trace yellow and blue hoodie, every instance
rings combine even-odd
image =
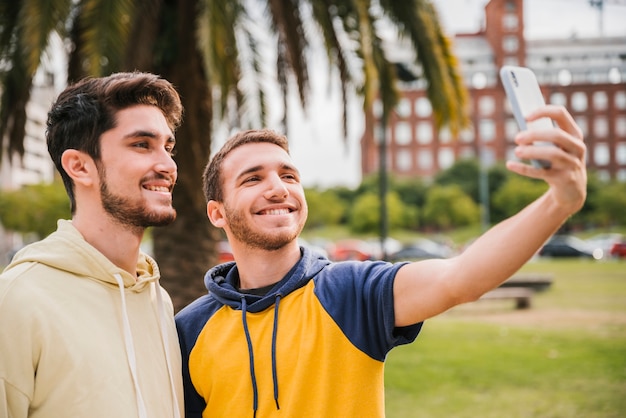
[[[186,418],[205,417],[384,417],[384,359],[393,347],[411,342],[418,336],[422,323],[400,328],[394,326],[393,279],[401,265],[377,261],[333,263],[303,247],[301,259],[282,280],[263,296],[238,292],[239,277],[236,264],[231,262],[217,266],[208,271],[204,279],[209,293],[199,298],[177,314],[176,321],[182,351]]]
[[[21,418],[71,417],[76,418],[174,418],[182,416],[182,396],[181,359],[173,316],[173,308],[169,297],[159,284],[159,271],[155,261],[143,253],[138,257],[137,278],[116,266],[87,242],[69,221],[60,220],[57,231],[46,238],[19,251],[0,277],[0,417]]]

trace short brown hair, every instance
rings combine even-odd
[[[229,138],[222,147],[209,162],[206,166],[203,175],[203,191],[207,202],[211,200],[222,202],[223,198],[222,178],[221,173],[224,160],[231,151],[243,145],[251,143],[267,143],[274,144],[282,148],[289,154],[288,140],[285,136],[269,129],[262,129],[258,130],[247,130],[238,133]]]

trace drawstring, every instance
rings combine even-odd
[[[120,291],[122,308],[122,317],[124,333],[124,340],[126,348],[127,359],[131,372],[137,398],[137,404],[139,416],[141,418],[147,418],[147,414],[142,394],[140,388],[138,380],[135,353],[126,304],[125,297],[123,280],[119,274],[113,274],[116,280]]]
[[[253,349],[251,340],[248,328],[246,316],[247,308],[247,302],[244,295],[242,298],[242,319],[243,325],[248,347],[250,368],[251,379],[252,383],[253,395],[253,416],[256,417],[256,413],[258,409],[258,391],[254,367],[254,360]]]
[[[173,407],[174,411],[174,418],[180,418],[180,413],[179,402],[174,382],[174,376],[172,371],[170,349],[167,339],[167,333],[165,313],[163,301],[158,279],[152,283],[154,290],[156,294],[157,306],[159,313],[159,319],[162,343],[165,351],[166,359],[166,363],[168,371],[170,383],[170,387],[174,403]]]
[[[253,417],[255,417],[258,409],[258,390],[254,366],[254,359],[253,348],[246,317],[247,309],[247,302],[244,295],[241,296],[242,304],[242,321],[245,335],[248,347],[251,379],[253,394]],[[278,323],[278,311],[281,295],[277,293],[275,301],[274,316],[271,353],[272,357],[272,370],[274,397],[275,403],[278,410],[280,409],[278,397],[278,382],[276,362],[276,346]]]
[[[274,399],[276,404],[276,408],[279,410],[280,408],[278,400],[278,381],[276,363],[276,341],[277,337],[278,315],[278,311],[281,295],[277,293],[276,297],[274,313],[274,322],[272,338],[272,350],[271,348],[272,356],[272,370],[274,389]]]

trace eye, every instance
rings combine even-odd
[[[166,146],[165,148],[167,152],[168,152],[171,157],[174,157],[176,155],[177,151],[174,147],[175,146]]]
[[[284,180],[294,182],[298,182],[299,180],[298,176],[292,173],[287,173],[289,174],[284,174],[282,177]]]
[[[135,143],[131,146],[138,148],[148,149],[149,147],[149,145],[147,141],[143,141]]]

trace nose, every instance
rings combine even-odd
[[[170,152],[165,149],[160,149],[158,156],[158,161],[155,168],[158,172],[169,175],[169,176],[173,176],[175,181],[177,170],[177,165],[172,156]]]
[[[285,199],[289,193],[286,185],[278,174],[273,174],[268,177],[268,185],[267,189],[265,193],[265,197],[269,200],[280,199]]]

